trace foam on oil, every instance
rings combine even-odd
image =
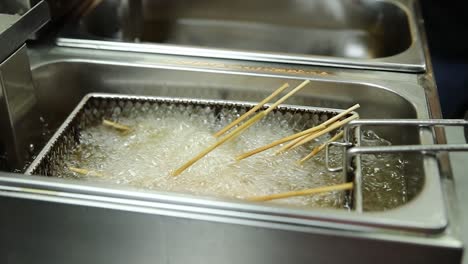
[[[209,108],[161,105],[144,111],[132,111],[126,116],[116,113],[115,118],[118,122],[132,127],[132,131],[125,135],[102,125],[93,126],[81,131],[80,144],[67,156],[62,169],[57,172],[60,177],[127,185],[144,189],[217,197],[243,198],[338,184],[343,182],[342,173],[331,173],[326,170],[323,151],[301,166],[296,162],[309,153],[313,146],[328,138],[324,137],[312,144],[298,148],[281,155],[274,155],[275,148],[238,162],[234,158],[244,152],[267,144],[277,139],[287,136],[312,125],[312,118],[308,123],[301,119],[301,115],[273,113],[250,128],[239,137],[221,146],[200,160],[177,177],[170,176],[170,172],[176,169],[217,140],[213,134],[242,114],[231,110],[223,110],[218,113]],[[386,182],[388,171],[376,170],[366,173],[366,193],[383,190],[383,195],[375,195],[374,199],[382,199],[371,203],[384,204],[383,209],[394,205],[394,200],[399,203],[401,199],[393,196],[401,195],[400,182],[402,176],[391,179],[392,183]],[[310,196],[306,196],[277,200],[270,202],[305,207],[329,207],[338,208],[343,206],[343,195],[340,191]],[[69,171],[69,166],[88,169],[102,174],[102,176],[82,175]],[[389,162],[376,157],[371,165],[378,169]],[[336,151],[331,155],[337,160],[341,154]]]

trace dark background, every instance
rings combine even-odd
[[[468,110],[468,8],[468,0],[463,1],[421,0],[426,29],[433,66],[443,112],[444,118],[462,118]]]

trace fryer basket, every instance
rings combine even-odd
[[[25,172],[27,175],[36,175],[55,176],[59,168],[64,165],[63,162],[64,158],[73,148],[79,144],[80,136],[80,132],[90,126],[97,125],[104,119],[117,119],[128,111],[165,105],[177,107],[191,107],[191,109],[200,108],[206,111],[214,111],[216,116],[221,110],[230,109],[234,109],[239,113],[246,112],[256,104],[254,103],[241,102],[218,100],[206,100],[164,97],[137,96],[109,94],[101,94],[93,93],[85,96],[56,132]],[[280,115],[288,121],[291,127],[295,130],[300,131],[323,122],[340,113],[343,110],[302,106],[280,105],[269,115]],[[348,209],[349,198],[344,196],[344,207]],[[351,113],[344,116],[343,119],[348,117],[355,113]],[[268,107],[264,105],[264,110]]]

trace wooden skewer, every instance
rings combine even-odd
[[[311,81],[307,80],[302,83],[269,107],[265,110],[259,113],[252,118],[247,121],[243,124],[235,129],[229,134],[209,147],[204,150],[196,156],[177,169],[170,174],[173,176],[178,176],[189,167],[205,156],[212,151],[224,143],[233,138],[238,136],[242,132],[254,124],[262,118],[272,111],[278,106],[301,89],[307,85]]]
[[[331,125],[333,123],[337,121],[341,118],[345,116],[351,112],[359,108],[361,106],[358,104],[356,104],[342,112],[326,121],[323,123],[322,124],[326,126]]]
[[[291,146],[287,145],[277,151],[277,153],[281,153],[287,150],[290,150],[300,146],[323,135],[341,127],[351,121],[360,117],[356,114],[355,114],[341,121],[336,122],[331,125],[325,129],[318,132],[310,135],[305,138],[302,140]]]
[[[102,124],[109,127],[113,128],[122,132],[126,132],[131,130],[132,129],[128,126],[117,123],[109,120],[103,119],[103,120]]]
[[[68,167],[69,170],[76,173],[83,175],[92,176],[103,177],[104,175],[104,174],[97,172],[86,169],[73,167]]]
[[[218,147],[229,140],[237,136],[243,131],[252,125],[260,119],[265,116],[265,112],[260,112],[260,113],[253,117],[226,136],[209,147],[205,149],[196,156],[187,162],[179,168],[171,173],[172,176],[177,176],[179,175],[189,167],[205,156]]]
[[[279,145],[284,143],[304,136],[312,133],[326,128],[326,126],[336,121],[340,118],[353,111],[361,106],[357,104],[348,109],[333,117],[321,124],[300,132],[284,138],[275,141],[269,144],[253,150],[242,154],[236,157],[236,160],[239,161],[259,153]]]
[[[303,82],[287,94],[281,98],[276,102],[270,106],[270,107],[263,111],[264,113],[265,111],[265,115],[269,113],[274,110],[274,109],[285,101],[290,97],[306,86],[306,85],[310,83],[310,81],[308,80],[306,80]]]
[[[318,125],[318,126],[313,127],[293,135],[277,140],[269,144],[253,150],[240,155],[236,157],[236,160],[239,161],[246,158],[274,147],[281,144],[295,139],[311,133],[325,128],[326,127],[322,125]]]
[[[344,116],[360,107],[360,106],[361,105],[357,104],[353,106],[344,111],[337,115],[324,122],[323,125],[328,126],[336,122],[341,118]],[[276,152],[274,153],[277,155],[285,151],[289,150],[293,148],[300,142],[301,142],[301,139],[297,139],[297,140],[291,142],[284,146]],[[302,139],[305,140],[305,138]]]
[[[285,83],[275,91],[259,103],[257,105],[241,116],[213,135],[216,137],[218,137],[222,135],[233,127],[235,126],[254,113],[262,107],[272,99],[289,87],[289,83]]]
[[[299,196],[303,196],[321,193],[327,192],[338,191],[349,190],[353,188],[353,183],[351,182],[349,183],[341,184],[337,185],[322,187],[320,187],[309,189],[304,190],[287,192],[283,193],[262,196],[247,198],[247,200],[260,202],[261,201],[268,201],[277,199],[281,199]]]
[[[325,129],[317,132],[318,133],[311,134],[302,140],[298,142],[292,146],[285,146],[281,149],[276,152],[279,153],[284,152],[284,151],[293,149],[313,140],[323,135],[341,127],[345,125],[351,121],[356,119],[360,117],[356,114],[353,115],[343,120],[334,123]]]
[[[344,133],[345,132],[341,131],[330,139],[328,140],[324,143],[319,146],[315,147],[310,154],[309,154],[298,162],[301,165],[306,161],[308,160],[324,149],[328,143],[333,142],[342,138]]]
[[[302,136],[290,142],[275,152],[275,155],[278,155],[285,151],[289,150],[290,148],[303,140],[310,136],[314,134],[315,133],[309,133],[309,134]]]

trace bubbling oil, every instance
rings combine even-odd
[[[217,140],[213,134],[242,114],[231,109],[217,112],[207,107],[161,105],[146,111],[132,111],[126,115],[116,114],[113,119],[132,128],[131,132],[124,135],[111,128],[99,125],[89,127],[80,132],[80,143],[65,159],[63,166],[57,173],[59,177],[126,185],[142,189],[212,197],[245,198],[338,184],[344,181],[342,173],[329,173],[325,166],[325,156],[322,152],[300,166],[297,162],[311,151],[313,146],[329,139],[325,136],[310,144],[300,147],[281,155],[274,155],[275,149],[268,150],[236,163],[235,157],[249,150],[257,148],[294,133],[312,125],[301,120],[302,116],[289,113],[283,114],[278,112],[272,113],[250,128],[234,140],[224,144],[197,162],[177,177],[171,176],[170,172],[176,169]],[[290,206],[343,208],[343,192],[331,192],[316,195],[296,197],[272,201],[268,203],[286,204]],[[84,168],[88,170],[98,172],[99,176],[77,174],[70,171],[69,167]],[[373,191],[381,186],[374,187],[381,179],[373,175],[369,186]],[[335,149],[331,156],[339,162],[341,152]],[[387,195],[376,199],[388,199]]]
[[[403,154],[377,154],[373,155],[363,155],[361,159],[362,164],[363,190],[363,208],[367,211],[376,211],[394,208],[407,202],[408,191],[407,182],[407,177],[405,173],[405,169],[409,162],[404,158]],[[388,146],[392,143],[382,138],[373,131],[368,130],[363,132],[361,144],[364,146]]]

